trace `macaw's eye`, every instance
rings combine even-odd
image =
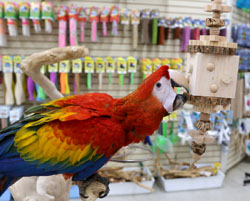
[[[159,88],[163,85],[159,82],[157,84],[156,82],[156,87]]]

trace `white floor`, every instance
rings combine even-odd
[[[109,196],[101,200],[104,201],[250,201],[250,184],[246,186],[243,186],[244,173],[248,171],[250,173],[250,162],[242,162],[227,173],[226,177],[224,181],[224,185],[222,188],[218,189],[191,191],[171,193],[166,193],[156,185],[155,188],[156,191],[152,194],[128,196]],[[74,201],[81,201],[79,200],[71,200]]]

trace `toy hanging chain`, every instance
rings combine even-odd
[[[141,27],[142,25],[141,34],[141,40],[142,44],[149,44],[150,41],[149,36],[149,26],[150,14],[150,10],[148,9],[144,9],[141,14],[141,20],[142,24]]]
[[[105,7],[102,7],[100,15],[100,22],[102,22],[102,36],[107,36],[107,24],[108,20],[109,10],[108,8],[104,6]]]
[[[239,62],[239,57],[234,55],[236,53],[237,45],[236,43],[230,43],[226,41],[226,37],[218,36],[219,32],[219,27],[223,27],[225,25],[224,21],[220,19],[221,13],[226,12],[231,12],[231,6],[223,5],[221,0],[212,0],[212,5],[208,5],[204,8],[208,12],[213,12],[212,18],[206,18],[206,24],[210,29],[210,35],[206,35],[200,36],[200,40],[190,40],[188,48],[188,67],[187,74],[189,81],[190,94],[186,94],[188,102],[194,106],[194,110],[201,112],[200,119],[196,120],[195,127],[199,130],[191,130],[190,134],[193,138],[192,146],[193,152],[193,157],[194,161],[192,165],[199,160],[206,149],[206,143],[213,143],[213,137],[209,135],[208,131],[212,128],[212,124],[210,120],[210,113],[222,110],[227,110],[230,106],[231,98],[234,98],[236,89],[237,74]],[[199,83],[206,79],[206,83]],[[198,61],[194,63],[191,61]]]
[[[52,33],[52,29],[54,18],[54,11],[53,4],[50,2],[42,2],[42,19],[46,20],[45,21],[45,31],[48,33]]]

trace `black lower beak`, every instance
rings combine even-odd
[[[187,97],[185,95],[177,94],[173,104],[173,110],[176,110],[183,106],[186,102],[187,101]]]

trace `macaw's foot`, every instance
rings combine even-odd
[[[94,174],[86,179],[87,180],[80,181],[78,182],[79,192],[81,198],[86,199],[90,197],[88,196],[95,196],[98,198],[103,198],[107,196],[110,190],[109,187],[109,181],[107,178],[103,177],[98,174]]]

